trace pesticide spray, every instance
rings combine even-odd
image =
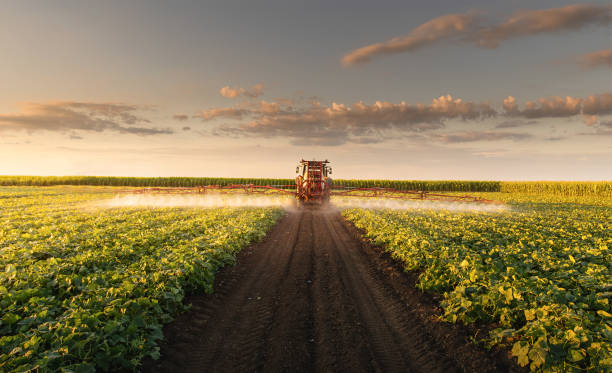
[[[133,195],[119,195],[114,198],[99,202],[96,207],[109,208],[131,207],[136,208],[217,208],[230,207],[234,208],[245,207],[278,207],[289,211],[296,209],[296,199],[290,196],[266,195],[187,195],[179,195],[135,194]],[[384,198],[332,197],[331,204],[327,209],[363,208],[368,209],[418,210],[427,209],[463,212],[503,212],[508,210],[507,205],[452,202],[424,200],[405,200]]]
[[[184,208],[211,208],[234,207],[277,207],[290,208],[293,198],[286,196],[268,196],[264,195],[260,196],[238,195],[207,195],[203,196],[195,195],[148,195],[119,195],[112,199],[100,202],[100,207],[110,208],[125,207],[167,208],[179,207]]]
[[[508,206],[504,204],[489,204],[470,202],[456,202],[428,200],[411,200],[384,198],[379,198],[337,197],[332,199],[333,204],[341,209],[348,208],[381,209],[404,210],[444,210],[456,212],[503,212],[508,211]]]

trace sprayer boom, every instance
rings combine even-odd
[[[436,193],[431,193],[427,191],[403,190],[376,187],[366,188],[358,188],[334,185],[331,178],[332,171],[328,160],[320,161],[310,161],[302,159],[296,169],[297,176],[294,184],[282,185],[265,185],[243,184],[215,185],[200,186],[189,188],[146,188],[130,191],[134,193],[175,193],[183,194],[188,193],[205,194],[209,193],[222,194],[280,194],[291,195],[295,197],[299,205],[324,205],[329,203],[331,196],[337,196],[367,198],[384,198],[410,200],[421,200],[455,202],[488,203],[502,204],[500,202],[469,195],[456,195]]]

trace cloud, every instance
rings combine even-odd
[[[280,104],[275,102],[267,102],[262,100],[260,104],[260,111],[265,114],[272,115],[279,113],[280,109]]]
[[[601,66],[606,66],[612,69],[612,48],[607,50],[603,50],[590,53],[584,55],[580,57],[580,61],[582,65],[588,68],[593,68]]]
[[[510,120],[499,123],[494,127],[496,128],[501,128],[499,129],[508,128],[513,128],[527,126],[533,125],[537,123],[537,121],[533,120],[526,121],[522,120]]]
[[[61,132],[76,131],[86,131],[101,132],[108,131],[133,134],[142,136],[173,133],[170,129],[160,129],[141,126],[145,123],[151,122],[137,113],[144,108],[134,105],[111,103],[58,102],[49,103],[27,103],[19,114],[0,114],[0,130],[53,131]]]
[[[486,103],[471,103],[447,95],[435,99],[429,104],[410,105],[406,103],[377,102],[370,104],[359,102],[348,105],[333,102],[328,106],[316,101],[309,104],[293,107],[284,106],[279,103],[262,101],[259,105],[252,105],[248,108],[213,108],[199,113],[203,120],[211,120],[217,118],[235,118],[237,123],[225,124],[215,129],[214,134],[237,137],[253,136],[270,137],[288,137],[297,144],[339,145],[347,142],[360,143],[373,143],[387,140],[391,132],[396,131],[413,133],[442,128],[448,119],[475,120],[495,116],[495,110]]]
[[[463,143],[468,142],[491,141],[508,140],[517,141],[527,139],[532,137],[532,135],[525,133],[503,132],[481,131],[465,131],[453,133],[439,134],[431,136],[430,137],[444,143]]]
[[[470,13],[454,14],[441,16],[433,19],[419,26],[413,30],[407,35],[393,38],[387,41],[373,44],[353,50],[344,56],[341,61],[344,66],[348,66],[368,62],[374,57],[412,51],[424,47],[464,34],[474,23],[474,16]]]
[[[612,93],[599,94],[591,95],[583,99],[569,96],[563,97],[556,96],[545,98],[541,98],[536,101],[527,101],[523,109],[519,108],[514,97],[508,96],[503,103],[503,107],[507,116],[528,118],[532,119],[539,118],[564,118],[582,115],[584,122],[588,125],[592,125],[597,122],[598,116],[612,114]]]
[[[189,116],[184,114],[175,114],[174,116],[173,114],[173,119],[174,119],[181,122],[186,121],[189,119]]]
[[[595,115],[587,115],[583,114],[582,117],[584,122],[587,126],[591,126],[597,123],[598,117]]]
[[[237,138],[253,137],[268,138],[287,138],[292,144],[333,146],[347,143],[362,144],[380,143],[394,139],[435,140],[447,143],[511,140],[517,141],[531,137],[529,133],[488,130],[480,131],[464,131],[436,134],[432,131],[443,129],[448,121],[480,121],[495,117],[504,119],[500,124],[491,124],[489,128],[502,129],[535,126],[541,118],[567,118],[581,116],[587,125],[595,125],[602,115],[612,114],[612,93],[589,95],[585,98],[555,96],[542,98],[520,105],[515,97],[507,96],[497,108],[486,102],[470,102],[447,95],[436,98],[427,104],[414,104],[379,101],[369,104],[360,101],[349,104],[334,102],[324,104],[314,99],[310,101],[266,100],[242,102],[231,107],[215,107],[200,111],[196,116],[206,122],[220,123],[207,130],[209,134]]]
[[[612,114],[612,93],[604,93],[604,94],[588,96],[583,102],[583,113],[587,115],[601,115]]]
[[[476,34],[478,45],[483,47],[492,48],[498,47],[501,42],[512,38],[571,30],[578,30],[590,25],[606,25],[612,21],[612,6],[603,6],[587,4],[575,4],[563,7],[538,10],[525,10],[519,11],[498,25],[483,28]]]
[[[214,108],[210,109],[201,111],[194,116],[203,120],[203,121],[207,121],[212,120],[218,118],[229,118],[240,119],[249,112],[247,109],[235,108]]]
[[[520,110],[514,97],[508,96],[504,101],[503,107],[508,115],[513,116],[518,116],[526,118],[545,118],[568,117],[577,115],[581,113],[582,105],[582,100],[579,98],[574,98],[567,95],[565,98],[557,96],[546,98],[541,98],[536,101],[526,101],[524,109]]]
[[[472,153],[473,155],[486,158],[496,158],[503,157],[512,152],[506,149],[493,149],[495,150],[485,151],[481,151]]]
[[[579,135],[588,136],[612,136],[612,120],[604,122],[600,122],[598,126],[594,126],[594,130],[591,132],[585,132],[579,133]]]
[[[555,142],[556,141],[560,141],[565,139],[568,137],[562,136],[551,136],[544,139],[547,141]]]
[[[379,56],[410,52],[437,44],[443,41],[461,41],[471,43],[484,48],[497,48],[501,42],[509,39],[547,33],[553,33],[571,30],[578,30],[591,25],[606,25],[612,22],[612,6],[581,4],[576,4],[563,7],[538,10],[522,10],[496,24],[488,25],[481,24],[482,18],[476,18],[473,12],[446,15],[438,17],[424,23],[413,30],[407,35],[392,38],[386,41],[367,45],[349,52],[342,57],[341,62],[344,66],[351,66],[368,62]]]
[[[231,99],[243,96],[251,98],[256,98],[263,95],[263,88],[264,88],[263,84],[259,83],[247,89],[238,87],[231,88],[228,86],[221,88],[220,93],[223,97],[229,98]]]
[[[506,111],[507,112],[512,113],[517,111],[518,110],[518,106],[516,102],[516,98],[512,96],[509,96],[503,100],[503,107]]]

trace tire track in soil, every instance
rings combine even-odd
[[[357,304],[361,317],[365,322],[368,337],[371,342],[377,365],[384,371],[443,372],[452,372],[457,370],[442,351],[438,350],[435,344],[431,343],[426,333],[420,325],[414,322],[414,317],[396,294],[389,289],[383,281],[379,281],[371,262],[364,253],[353,245],[354,241],[353,237],[339,224],[338,219],[334,219],[325,214],[323,219],[336,248],[333,252],[337,254],[341,261],[347,291],[351,294]]]
[[[161,345],[160,361],[144,360],[142,372],[238,372],[247,371],[326,372],[331,371],[372,372],[424,372],[487,371],[508,370],[466,341],[465,336],[454,327],[431,321],[431,315],[423,315],[416,291],[402,271],[388,271],[394,264],[379,252],[361,242],[354,228],[346,223],[337,210],[303,210],[290,212],[280,220],[263,241],[244,250],[239,254],[236,266],[225,268],[216,275],[214,294],[190,296],[187,300],[193,307],[164,328],[165,341]]]

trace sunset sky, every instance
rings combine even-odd
[[[0,175],[90,175],[292,177],[299,158],[329,158],[336,178],[529,180],[612,180],[612,7],[609,0],[584,3],[560,1],[360,1],[150,1],[39,1],[4,1],[0,21]]]

